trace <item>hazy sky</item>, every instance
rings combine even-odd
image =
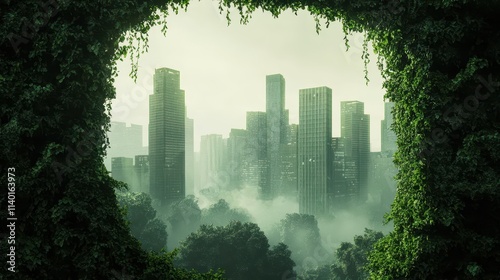
[[[181,87],[186,93],[187,116],[194,119],[195,129],[195,151],[199,150],[200,135],[216,133],[227,137],[231,128],[245,128],[246,111],[265,111],[265,75],[280,73],[284,76],[286,83],[286,108],[290,110],[290,123],[298,123],[298,89],[323,86],[333,88],[333,136],[340,136],[340,101],[355,100],[365,102],[365,113],[371,114],[371,151],[380,151],[380,121],[383,117],[383,98],[382,79],[375,62],[377,57],[371,52],[371,62],[368,69],[370,82],[365,84],[361,55],[362,35],[356,34],[350,37],[351,48],[346,52],[340,23],[335,23],[322,30],[319,35],[315,31],[315,22],[307,12],[300,12],[297,16],[288,11],[275,20],[270,14],[257,11],[247,25],[239,25],[239,16],[234,12],[232,24],[228,26],[225,16],[218,13],[218,4],[209,0],[191,3],[186,12],[182,11],[177,15],[171,15],[168,19],[168,29],[166,37],[161,34],[160,27],[153,28],[149,34],[149,52],[142,55],[139,64],[138,78],[135,84],[129,76],[131,62],[128,58],[118,63],[119,75],[116,80],[117,98],[113,103],[112,120],[143,125],[146,134],[148,119],[148,97],[153,91],[153,74],[155,68],[168,67],[181,72]]]

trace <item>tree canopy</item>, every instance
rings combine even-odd
[[[225,276],[229,279],[239,279],[243,280],[260,279],[281,279],[282,275],[293,275],[293,267],[295,264],[290,258],[291,252],[285,244],[281,243],[274,247],[270,250],[267,238],[257,225],[252,223],[243,223],[236,221],[232,221],[228,225],[224,226],[202,225],[198,231],[192,234],[182,243],[179,258],[179,265],[201,272],[206,272],[211,269],[220,268],[225,271]]]
[[[156,217],[156,212],[152,206],[152,200],[150,196],[144,193],[132,193],[126,192],[117,196],[119,204],[123,207],[126,213],[126,218],[129,223],[131,234],[139,240],[143,249],[159,251],[164,248],[166,248],[167,236],[166,226],[160,219]]]

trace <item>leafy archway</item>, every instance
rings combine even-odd
[[[398,192],[389,217],[394,221],[394,232],[377,244],[371,258],[371,276],[377,279],[462,279],[475,278],[491,279],[498,276],[500,264],[500,219],[497,214],[500,207],[500,121],[499,110],[500,32],[494,23],[500,4],[493,1],[441,1],[359,0],[354,1],[222,0],[221,11],[232,5],[239,8],[244,22],[249,19],[252,11],[261,7],[277,16],[285,9],[307,9],[320,20],[342,20],[345,32],[364,31],[379,55],[388,98],[396,103],[394,114],[399,150],[395,157],[398,168]],[[1,124],[1,182],[8,182],[9,173],[15,172],[15,189],[6,189],[15,195],[15,248],[17,277],[109,278],[126,269],[129,275],[180,274],[171,265],[154,272],[165,259],[146,255],[129,236],[116,203],[113,188],[118,184],[109,178],[101,162],[106,144],[105,131],[109,123],[109,101],[114,97],[113,78],[116,73],[115,61],[129,52],[138,55],[137,48],[120,45],[128,31],[145,43],[145,35],[151,26],[162,22],[161,15],[187,6],[188,0],[137,0],[70,2],[63,0],[31,1],[4,1],[0,4],[1,26],[0,62]],[[2,192],[1,208],[6,209],[9,202],[7,192]],[[11,246],[2,242],[1,252],[9,252]],[[4,222],[11,212],[1,211]]]

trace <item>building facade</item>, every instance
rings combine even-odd
[[[111,174],[114,179],[126,183],[128,186],[130,191],[138,191],[135,189],[136,183],[136,179],[133,162],[133,158],[121,157],[115,157],[111,159]]]
[[[329,209],[328,200],[328,196],[332,191],[332,162],[333,164],[331,143],[332,135],[332,90],[327,87],[320,87],[316,88],[303,89],[299,91],[299,118],[298,141],[298,181],[299,213],[310,214],[319,216],[328,214]]]
[[[134,158],[135,155],[147,154],[147,147],[144,148],[142,138],[143,132],[143,128],[141,125],[133,124],[128,125],[123,122],[111,122],[110,129],[108,133],[108,138],[111,146],[107,150],[107,154],[104,160],[105,166],[110,172],[112,168],[111,163],[111,159],[114,157],[123,157]]]
[[[153,199],[158,202],[163,206],[185,197],[185,95],[184,91],[180,89],[180,72],[169,68],[161,68],[155,70],[154,79],[154,94],[149,96],[149,150],[150,172],[150,193]]]
[[[345,152],[345,157],[355,162],[358,173],[357,179],[358,183],[358,200],[361,202],[365,202],[367,198],[368,171],[370,156],[370,116],[364,113],[364,103],[357,101],[341,101],[341,136],[344,140]]]
[[[355,201],[357,197],[359,188],[358,179],[358,172],[356,163],[353,159],[346,156],[345,145],[344,139],[340,137],[332,137],[333,163],[333,191],[330,198],[332,202],[332,209],[340,209]]]
[[[231,187],[237,189],[242,187],[242,174],[244,162],[244,158],[245,152],[247,148],[247,140],[248,134],[245,129],[231,129],[227,143],[227,158],[228,160],[227,169],[229,173],[229,176]]]
[[[258,188],[259,192],[261,198],[269,198],[271,194],[268,182],[267,140],[267,117],[265,112],[247,112],[246,117],[246,123],[247,139],[244,154],[242,173],[243,184]]]
[[[263,191],[264,199],[271,199],[276,196],[282,194],[284,186],[281,179],[280,160],[280,146],[286,143],[286,133],[288,122],[288,111],[285,110],[285,80],[281,74],[275,74],[266,76],[266,104],[267,126],[267,149],[268,171],[268,181],[267,186],[270,189]]]
[[[281,194],[295,200],[297,199],[298,189],[298,127],[300,127],[296,124],[292,124],[288,126],[286,144],[281,144],[280,151],[280,157],[281,161],[280,164],[281,174],[280,178],[282,186]]]
[[[223,165],[225,162],[225,144],[222,135],[214,134],[201,136],[200,149],[200,178],[201,190],[214,188],[218,189],[227,187],[226,182],[222,182],[220,174],[223,170]]]
[[[136,181],[136,186],[137,192],[142,192],[150,194],[149,193],[149,179],[150,181],[149,174],[149,156],[147,155],[136,155],[135,158],[135,162],[134,166]]]
[[[397,148],[396,140],[396,136],[395,132],[391,128],[393,121],[392,110],[394,106],[394,102],[384,102],[384,120],[381,121],[381,152],[389,152],[393,154]]]
[[[194,120],[186,117],[185,122],[185,185],[186,185],[185,189],[186,195],[194,195],[194,175],[195,177],[194,170]]]

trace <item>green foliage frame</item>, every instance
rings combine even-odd
[[[371,277],[375,279],[493,279],[500,274],[500,208],[500,100],[499,96],[500,32],[495,23],[500,7],[499,1],[438,0],[416,1],[388,0],[221,0],[221,13],[231,6],[238,7],[244,24],[254,10],[261,8],[277,16],[284,10],[309,10],[318,22],[341,20],[346,34],[355,31],[365,32],[367,40],[371,41],[378,55],[388,99],[396,103],[393,113],[398,146],[395,161],[399,169],[397,194],[388,218],[394,221],[394,231],[377,243],[370,259]],[[23,279],[55,277],[104,279],[124,271],[130,275],[142,275],[155,260],[147,257],[130,236],[117,206],[113,188],[118,184],[108,176],[102,162],[107,142],[105,133],[109,126],[110,101],[115,95],[113,80],[116,74],[116,61],[128,54],[136,61],[141,49],[147,48],[147,32],[154,24],[163,24],[168,12],[186,8],[189,0],[133,0],[111,1],[26,0],[22,1],[1,1],[0,6],[0,66],[1,122],[0,149],[1,183],[7,182],[7,167],[16,169],[17,275]],[[7,195],[2,190],[1,209],[7,209]],[[6,244],[2,242],[1,251],[7,252]],[[6,212],[2,210],[1,219],[6,221]],[[365,51],[362,58],[369,60]],[[138,38],[139,45],[132,44]]]

